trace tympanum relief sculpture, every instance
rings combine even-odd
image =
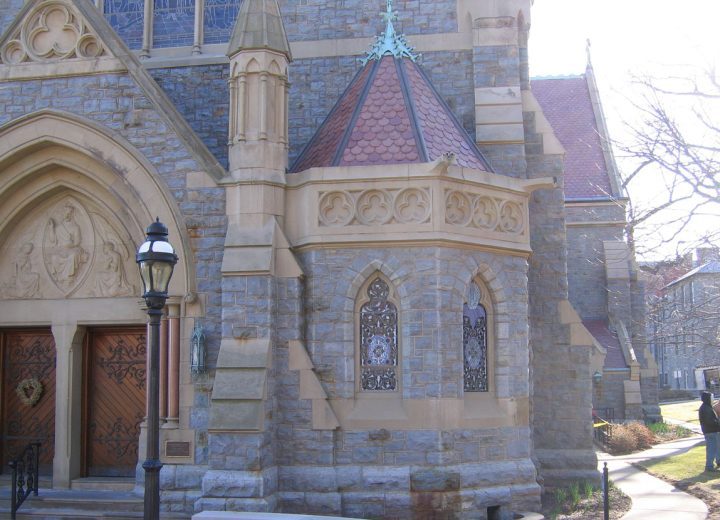
[[[91,202],[83,202],[74,196],[67,196],[40,210],[18,225],[8,235],[0,249],[0,281],[0,297],[7,299],[16,299],[84,297],[112,297],[131,296],[136,294],[135,272],[130,252],[134,247],[127,231],[109,222],[117,219],[107,218]]]
[[[40,297],[40,274],[34,270],[32,263],[32,256],[34,249],[33,243],[29,242],[24,242],[20,247],[13,264],[13,274],[10,282],[6,287],[9,296],[19,298],[27,298]]]
[[[55,213],[48,219],[43,243],[45,263],[51,279],[63,292],[71,291],[78,283],[87,266],[90,256],[83,243],[83,230],[78,222],[78,207],[73,201],[67,200],[60,209],[61,215]],[[80,218],[87,230],[89,222],[87,214],[81,214]],[[92,244],[87,244],[91,235],[86,231],[86,244],[92,249]]]

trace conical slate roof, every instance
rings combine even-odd
[[[243,0],[228,47],[227,55],[231,57],[238,52],[243,50],[258,49],[272,50],[283,54],[290,60],[292,56],[282,20],[277,0]]]
[[[377,165],[431,162],[449,151],[455,154],[458,165],[486,171],[491,170],[481,153],[431,84],[427,76],[418,65],[409,59],[387,55],[378,60],[370,60],[358,73],[290,170],[294,173],[315,167]]]
[[[459,166],[488,171],[492,171],[481,153],[434,88],[425,73],[417,64],[415,54],[403,36],[396,33],[392,23],[396,16],[392,9],[392,1],[387,0],[386,31],[379,37],[366,58],[364,67],[359,71],[326,119],[291,168],[290,172],[299,172],[314,167],[378,165],[431,162],[448,152],[454,153]]]

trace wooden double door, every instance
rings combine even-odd
[[[54,339],[49,328],[40,330],[22,330],[0,331],[0,358],[2,387],[0,405],[2,409],[0,414],[2,435],[0,439],[1,472],[9,472],[8,462],[20,454],[29,443],[40,442],[40,474],[51,475],[54,452],[55,426],[56,355]]]
[[[138,455],[140,427],[145,415],[146,391],[146,327],[124,327],[109,329],[92,329],[88,331],[85,344],[84,366],[83,419],[83,467],[86,476],[134,476]]]
[[[134,476],[138,455],[140,425],[145,416],[146,344],[146,327],[133,327],[88,329],[84,342],[82,380],[69,382],[68,387],[82,385],[81,463],[84,476]],[[49,329],[0,331],[0,357],[2,381],[0,454],[3,471],[7,468],[7,462],[16,456],[29,442],[41,442],[40,461],[40,474],[51,474],[54,454],[56,396],[56,351],[54,339]]]

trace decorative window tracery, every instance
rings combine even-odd
[[[397,391],[398,341],[397,329],[398,331],[397,307],[389,300],[390,292],[389,285],[378,276],[368,285],[367,294],[369,301],[360,306],[360,355],[361,391]]]
[[[485,307],[481,302],[484,294],[476,282],[471,282],[463,309],[463,384],[465,392],[488,392],[488,315]]]

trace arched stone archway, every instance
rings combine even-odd
[[[109,130],[76,116],[54,111],[41,111],[19,119],[0,129],[0,328],[25,327],[51,329],[56,348],[55,429],[55,453],[53,461],[53,487],[66,487],[81,474],[81,445],[83,354],[86,331],[109,326],[143,326],[146,318],[139,299],[141,284],[134,258],[136,247],[144,238],[144,228],[157,217],[168,226],[171,240],[180,257],[170,288],[171,301],[177,302],[194,289],[194,275],[188,238],[178,209],[168,189],[151,163],[125,139]]]

